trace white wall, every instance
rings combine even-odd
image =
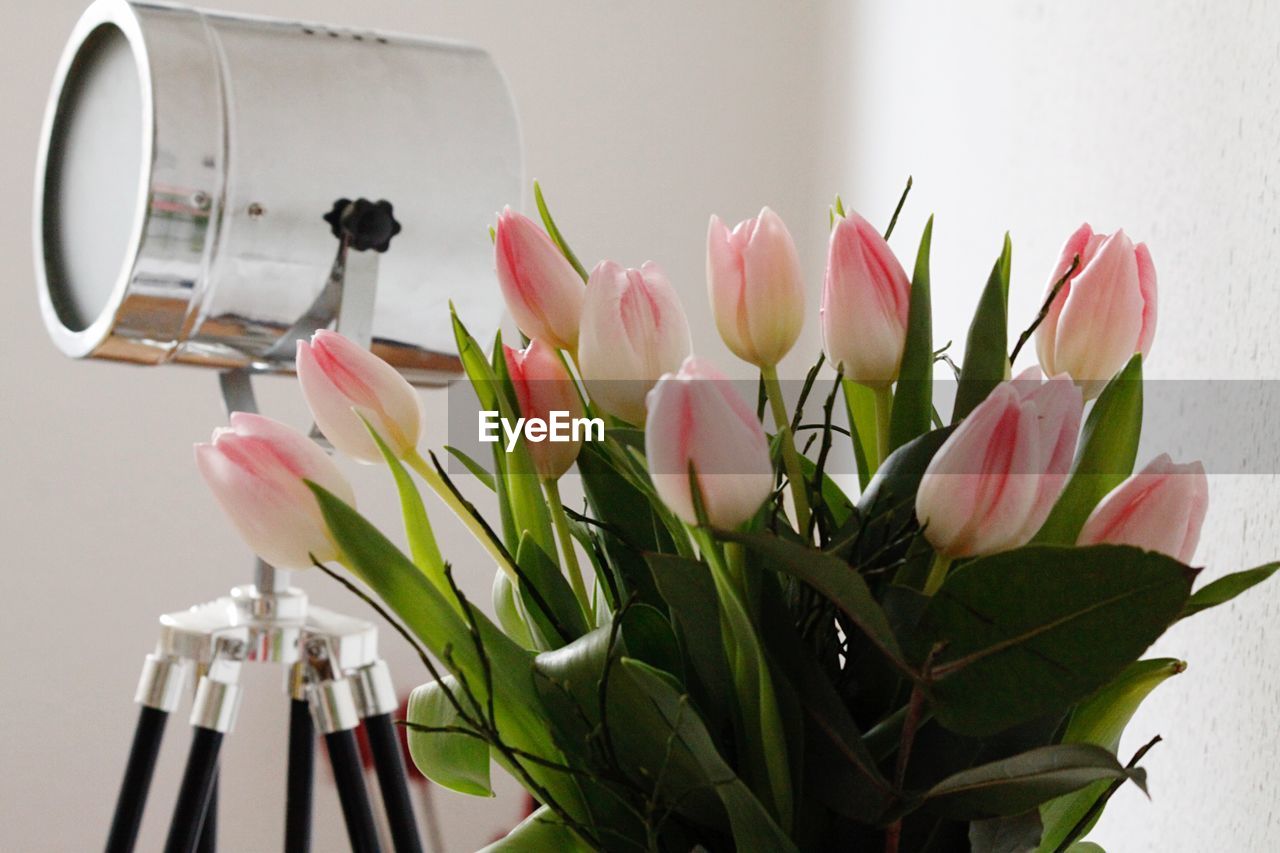
[[[886,216],[908,171],[917,182],[894,247],[909,260],[925,216],[935,211],[933,288],[937,339],[963,341],[968,318],[1005,229],[1012,229],[1015,247],[1011,316],[1019,329],[1033,316],[1061,242],[1084,219],[1103,231],[1121,227],[1149,244],[1160,278],[1160,320],[1146,375],[1164,378],[1276,378],[1280,215],[1276,199],[1280,183],[1280,6],[1242,2],[1006,2],[975,3],[871,2],[830,26],[828,38],[842,56],[845,85],[832,94],[831,109],[848,118],[846,197],[875,217]],[[1272,587],[1177,627],[1155,651],[1190,660],[1187,672],[1160,688],[1135,720],[1122,750],[1131,751],[1157,732],[1166,738],[1149,756],[1151,802],[1131,788],[1118,795],[1094,837],[1110,851],[1273,850],[1280,846],[1274,767],[1280,759],[1274,712],[1280,693],[1280,659],[1271,625],[1280,613],[1280,588]],[[1280,552],[1280,505],[1274,476],[1212,477],[1211,507],[1199,555],[1206,577],[1263,562]],[[1276,440],[1274,428],[1245,432],[1224,421],[1216,440],[1235,444],[1243,458]],[[1195,458],[1197,447],[1170,448],[1176,457]]]
[[[0,370],[0,519],[5,557],[0,605],[0,849],[80,852],[102,844],[135,715],[131,699],[142,656],[153,647],[157,615],[217,596],[248,577],[249,559],[197,479],[189,448],[221,420],[214,374],[174,368],[142,369],[65,360],[47,341],[39,320],[31,271],[29,205],[38,127],[55,61],[83,3],[70,0],[25,4],[3,0],[0,136],[0,253],[6,273],[0,292],[0,335],[6,360]],[[225,0],[221,8],[466,39],[489,47],[511,80],[523,122],[529,174],[541,179],[559,219],[586,262],[608,255],[630,265],[658,259],[684,291],[697,328],[711,329],[702,285],[702,247],[709,213],[742,219],[768,202],[790,220],[817,274],[825,226],[823,209],[809,205],[811,166],[796,154],[820,134],[813,101],[818,64],[807,48],[818,25],[816,12],[783,4],[745,8],[733,2],[620,4],[291,0]],[[224,850],[279,849],[287,709],[276,672],[253,672],[239,724],[225,751],[222,820]],[[438,793],[447,851],[472,850],[515,822],[521,804],[506,781],[498,803]],[[183,719],[171,722],[140,849],[159,848],[188,737]],[[443,544],[473,596],[487,602],[493,566],[439,511]],[[390,528],[396,523],[385,471],[354,470],[363,506]],[[328,784],[319,792],[317,850],[346,850],[336,799]],[[427,677],[401,642],[384,631],[384,648],[405,690]],[[303,584],[316,601],[355,615],[364,609],[326,578],[307,576]],[[292,382],[265,382],[265,410],[303,421]],[[432,447],[444,443],[444,394],[430,393]],[[701,339],[703,353],[725,354],[717,339]]]

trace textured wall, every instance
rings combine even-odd
[[[894,244],[909,259],[925,215],[937,212],[934,240],[935,323],[939,340],[963,341],[966,322],[1006,227],[1015,238],[1012,316],[1019,329],[1032,317],[1062,239],[1084,219],[1106,232],[1121,226],[1150,245],[1160,277],[1161,317],[1147,375],[1165,378],[1276,378],[1280,213],[1276,199],[1280,183],[1280,6],[1261,3],[985,2],[960,4],[879,2],[859,5],[857,17],[836,16],[826,38],[844,63],[843,88],[831,90],[830,108],[846,117],[843,133],[848,171],[841,190],[870,217],[887,217],[906,173],[914,173],[917,187]],[[1274,709],[1280,694],[1274,621],[1280,610],[1280,587],[1274,586],[1233,605],[1202,616],[1173,631],[1156,651],[1190,660],[1188,672],[1160,688],[1135,720],[1123,749],[1130,752],[1156,732],[1167,738],[1148,757],[1152,801],[1130,788],[1117,797],[1094,837],[1112,851],[1274,850],[1280,847]],[[1207,578],[1280,554],[1280,501],[1274,476],[1212,477],[1212,504],[1199,554]],[[1215,440],[1235,446],[1245,461],[1276,440],[1275,428],[1240,430],[1224,416]],[[1194,459],[1196,447],[1147,448],[1145,458],[1163,449]]]

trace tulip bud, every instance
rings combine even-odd
[[[805,310],[804,285],[794,242],[784,223],[770,208],[764,207],[756,218],[742,221],[732,231],[716,216],[711,217],[707,242],[707,273],[709,294],[718,330],[725,343],[736,356],[761,368],[774,367],[795,344],[802,328]]]
[[[512,211],[508,206],[499,217],[494,236],[496,269],[504,300],[518,327],[529,338],[543,340],[557,349],[576,350],[579,326],[585,292],[582,279],[550,237],[529,218]]]
[[[1167,454],[1161,454],[1139,472],[1126,479],[1097,505],[1083,526],[1077,544],[1086,545],[1105,543],[1129,545],[1165,554],[1187,564],[1195,554],[1208,503],[1208,482],[1201,463],[1175,464]]]
[[[677,373],[664,375],[650,393],[648,403],[649,419],[644,442],[651,478],[659,497],[680,518],[691,525],[698,521],[691,492],[690,469],[692,464],[708,521],[715,527],[730,529],[750,519],[772,491],[774,479],[765,433],[752,410],[733,388],[730,382],[707,362],[690,355]]]
[[[837,222],[831,233],[821,309],[821,320],[825,353],[833,366],[843,366],[843,377],[872,387],[888,385],[897,379],[905,344],[910,296],[910,282],[903,268],[879,232],[858,214],[852,213]]]
[[[676,371],[692,349],[689,325],[677,295],[662,270],[652,262],[647,262],[639,269],[624,269],[612,261],[603,261],[592,271],[588,284],[579,337],[578,363],[591,399],[607,412],[636,425],[644,425],[646,395],[662,374]]]
[[[929,462],[917,492],[916,512],[927,539],[940,554],[953,558],[998,552],[1025,545],[1043,524],[1064,486],[1076,446],[1082,411],[1082,392],[1065,376],[1041,383],[1034,368],[996,387],[986,399],[970,413]]]
[[[211,442],[195,445],[196,464],[219,504],[252,550],[267,563],[282,569],[300,569],[312,566],[312,556],[321,563],[334,559],[340,553],[328,530],[317,501],[304,480],[311,480],[353,506],[354,491],[327,453],[305,435],[278,422],[258,415],[238,412],[231,415],[229,427],[215,430]]]
[[[1087,400],[1095,396],[1135,353],[1148,354],[1154,337],[1157,311],[1156,276],[1148,248],[1141,243],[1135,245],[1121,229],[1110,236],[1096,233],[1085,223],[1067,240],[1049,284],[1050,289],[1067,272],[1074,256],[1081,258],[1077,270],[1062,287],[1035,334],[1039,361],[1046,375],[1065,373],[1082,386]]]
[[[563,417],[575,419],[583,417],[583,407],[570,375],[557,350],[541,340],[534,340],[525,350],[517,350],[504,345],[504,355],[508,372],[516,394],[521,416],[527,419],[538,418],[550,424],[554,412],[566,413]],[[567,441],[552,440],[549,436],[542,441],[525,441],[538,476],[544,480],[557,480],[574,464],[581,447],[581,437]]]
[[[296,368],[303,395],[319,428],[336,449],[361,462],[378,463],[384,460],[365,423],[369,423],[399,459],[416,449],[423,431],[423,415],[420,399],[410,384],[385,361],[336,332],[321,330],[314,334],[310,343],[300,340],[297,345]]]

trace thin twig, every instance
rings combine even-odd
[[[897,204],[884,234],[884,239],[888,240],[893,232],[908,195],[913,185],[913,178],[909,175],[904,189]]]
[[[1055,849],[1053,853],[1065,853],[1077,838],[1085,833],[1105,807],[1107,802],[1116,791],[1128,780],[1126,776],[1116,780],[1094,801],[1086,812],[1067,834]],[[1132,770],[1151,748],[1163,740],[1161,735],[1157,735],[1138,750],[1126,765],[1126,770]]]
[[[904,788],[911,752],[924,709],[925,698],[924,685],[929,680],[933,659],[939,649],[938,645],[933,647],[926,658],[921,670],[921,681],[914,685],[911,692],[903,725],[895,768],[894,785],[896,790],[901,792]],[[902,828],[902,818],[898,818],[886,829],[884,853],[898,853]]]
[[[1066,283],[1075,272],[1080,263],[1080,256],[1076,254],[1068,268],[1061,277],[1055,282],[1034,321],[1020,336],[1009,358],[1010,365],[1014,364],[1018,355],[1031,336],[1046,318],[1055,300]]]

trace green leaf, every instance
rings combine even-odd
[[[451,321],[459,356],[471,387],[477,398],[481,410],[498,411],[506,413],[506,399],[500,392],[493,365],[457,315],[454,306],[450,303]],[[509,497],[506,481],[506,454],[503,449],[502,442],[493,444],[494,484],[498,499],[503,543],[508,550],[513,552],[518,547],[519,533]]]
[[[731,576],[729,567],[716,554],[719,547],[706,529],[699,527],[700,545],[709,562],[718,600],[725,651],[736,694],[737,731],[744,776],[752,791],[769,805],[783,826],[789,828],[793,815],[794,782],[790,777],[791,764],[785,738],[778,736],[786,731],[778,689],[759,635],[746,602],[745,583],[740,576]],[[693,485],[695,509],[701,519],[702,513],[695,481]]]
[[[1280,567],[1280,562],[1273,562],[1255,568],[1226,575],[1210,583],[1193,593],[1180,617],[1185,618],[1205,610],[1230,601],[1242,593],[1272,576]]]
[[[952,432],[951,426],[925,434],[892,452],[863,491],[858,501],[856,514],[832,538],[827,550],[842,556],[851,556],[856,545],[859,552],[879,551],[888,539],[896,536],[914,523],[915,497],[922,476],[932,458]]]
[[[810,722],[806,759],[813,795],[837,813],[863,823],[875,822],[885,811],[893,792],[892,784],[882,774],[844,700],[836,690],[808,647],[802,647],[798,653],[785,660],[785,671]]]
[[[360,415],[362,420],[392,473],[399,495],[406,535],[414,563],[448,599],[453,600],[453,595],[445,579],[444,562],[435,539],[422,498],[410,474],[369,421]]]
[[[1011,268],[1011,240],[1006,232],[1001,254],[995,263],[981,297],[968,333],[961,372],[951,422],[957,423],[970,413],[1006,376],[1010,367],[1007,354],[1007,300]]]
[[[1186,662],[1168,657],[1138,661],[1130,665],[1115,679],[1081,702],[1073,711],[1062,739],[1065,743],[1092,743],[1114,751],[1118,748],[1123,731],[1141,703],[1155,688],[1169,678],[1186,670]]]
[[[678,633],[678,638],[692,668],[690,683],[693,696],[715,724],[729,721],[733,700],[733,684],[725,654],[715,587],[707,566],[698,560],[665,554],[648,553],[645,557],[661,595],[667,604]]]
[[[1133,661],[1175,620],[1187,601],[1194,572],[1171,558],[1127,546],[1102,545],[1077,548],[1031,546],[974,560],[953,571],[930,602],[921,620],[929,644],[946,644],[932,667],[932,694],[936,718],[944,727],[961,734],[985,736],[1071,705],[1111,680]]]
[[[549,509],[526,442],[522,437],[509,453],[501,443],[495,445],[495,452],[502,446],[503,466],[502,471],[506,497],[509,503],[517,537],[521,538],[527,532],[547,555],[557,554]],[[495,340],[492,359],[493,369],[500,392],[496,395],[503,418],[513,423],[519,416],[514,399],[514,392],[506,393],[512,386],[505,359],[502,353],[503,344],[500,333]]]
[[[1065,853],[1107,853],[1100,845],[1093,842],[1085,841],[1081,841],[1072,844]]]
[[[1186,665],[1182,661],[1165,658],[1139,661],[1131,665],[1118,677],[1079,704],[1073,712],[1062,738],[1063,743],[1090,743],[1115,752],[1118,748],[1122,733],[1143,700],[1158,686],[1170,677],[1184,671]],[[1039,849],[1048,853],[1057,849],[1108,788],[1108,781],[1098,781],[1078,791],[1050,801],[1041,806],[1040,813],[1044,828],[1043,840]],[[1089,831],[1087,826],[1081,835]]]
[[[493,606],[499,625],[508,636],[524,649],[533,649],[535,645],[526,622],[523,609],[516,597],[514,584],[506,571],[500,570],[495,573],[492,591]]]
[[[871,388],[845,379],[841,384],[846,406],[860,486],[864,488],[876,472],[875,465],[878,453],[877,444],[877,421],[875,407],[875,393]]]
[[[1042,834],[1042,827],[1038,811],[1033,809],[1021,814],[971,822],[969,833],[971,853],[1029,853],[1039,845]]]
[[[405,555],[355,510],[320,486],[307,482],[319,504],[328,529],[345,556],[343,562],[401,619],[406,629],[453,672],[466,678],[478,707],[486,707],[491,682],[497,726],[507,744],[558,764],[565,759],[548,732],[552,725],[530,674],[534,656],[514,642],[472,606],[472,622],[468,623]],[[572,814],[585,818],[587,806],[581,786],[558,770],[530,762],[526,772]]]
[[[688,697],[680,694],[660,672],[638,661],[623,658],[622,667],[645,692],[651,705],[661,715],[671,735],[696,761],[705,779],[713,785],[727,812],[737,850],[746,851],[795,851],[796,847],[723,759],[702,722],[688,705]]]
[[[577,460],[584,492],[596,518],[606,529],[602,539],[609,563],[622,586],[622,599],[635,592],[639,601],[660,607],[664,606],[642,554],[646,552],[670,553],[676,550],[674,543],[644,492],[636,486],[626,474],[618,470],[604,452],[590,443],[585,443]]]
[[[443,678],[442,683],[432,682],[420,686],[411,693],[405,718],[411,725],[407,733],[409,753],[418,769],[431,780],[451,790],[475,796],[492,796],[490,777],[490,756],[488,744],[476,735],[450,731],[429,732],[415,727],[469,729],[446,694],[446,689],[456,697],[461,696],[457,679],[450,675]]]
[[[588,629],[583,613],[571,588],[558,566],[526,532],[521,538],[515,559],[523,576],[517,587],[524,611],[531,619],[530,627],[536,646],[542,650],[557,648],[585,634]]]
[[[1021,814],[1052,798],[1077,790],[1098,780],[1132,779],[1141,786],[1145,786],[1145,773],[1139,768],[1128,770],[1107,750],[1091,744],[1057,744],[1043,747],[957,773],[938,783],[924,795],[924,807],[953,818],[970,819]]]
[[[457,314],[454,306],[450,303],[451,322],[461,363],[482,410],[498,410],[497,391],[497,383],[491,366],[483,351],[467,330]]]
[[[594,849],[570,829],[546,806],[541,806],[502,838],[483,848],[479,853],[545,853],[552,850],[561,853],[590,853]]]
[[[695,757],[679,743],[673,743],[669,724],[621,662],[627,653],[625,638],[615,633],[613,624],[607,624],[559,649],[538,655],[535,662],[535,685],[553,720],[552,730],[557,743],[605,757],[608,767],[623,771],[662,808],[670,807],[693,821],[720,831],[728,831],[729,822],[720,800]],[[696,719],[696,712],[690,707],[689,715]],[[659,674],[664,681],[671,676]]]
[[[930,250],[933,221],[932,215],[925,226],[917,256],[911,287],[906,340],[891,417],[889,449],[893,450],[929,431],[931,426],[933,353],[930,286]]]
[[[460,462],[474,476],[488,488],[492,491],[496,490],[494,476],[479,463],[463,451],[453,446],[445,445],[444,450]]]
[[[854,505],[832,478],[824,473],[820,487],[822,504],[831,515],[834,524],[838,527],[846,523],[854,512]],[[817,473],[817,468],[815,462],[802,454],[798,459],[802,474],[805,479],[812,483]]]
[[[589,277],[588,272],[576,256],[563,236],[551,215],[539,184],[535,179],[534,184],[535,202],[542,221],[550,237],[585,282]]]
[[[1134,355],[1126,367],[1111,380],[1096,401],[1086,420],[1070,478],[1048,518],[1033,541],[1046,544],[1074,544],[1085,521],[1101,499],[1132,473],[1139,443],[1143,409],[1141,355]]]
[[[777,571],[791,575],[811,585],[834,603],[892,663],[905,672],[910,672],[885,614],[873,597],[863,578],[846,563],[832,556],[803,545],[787,541],[771,534],[755,533],[751,534],[721,533],[721,537],[742,543],[762,557],[765,564]]]
[[[670,675],[681,683],[684,670],[676,637],[670,622],[657,608],[644,604],[633,604],[622,613],[621,620],[621,633],[629,657],[640,660]]]

